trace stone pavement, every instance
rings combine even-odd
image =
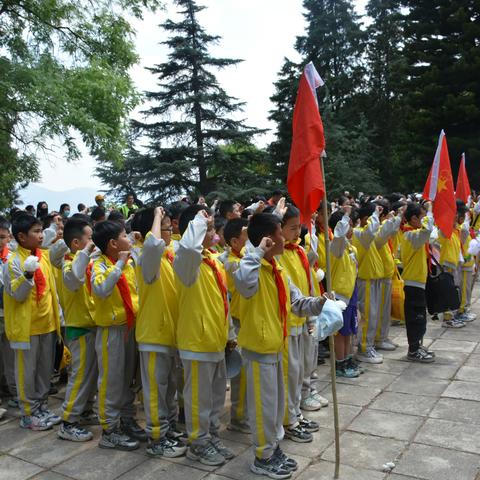
[[[395,352],[385,354],[383,365],[366,366],[366,372],[357,379],[338,379],[338,391],[341,432],[341,462],[340,479],[345,480],[452,480],[480,480],[480,369],[480,302],[476,301],[473,308],[479,315],[479,319],[459,330],[444,330],[438,322],[429,321],[425,344],[435,350],[437,357],[435,364],[425,365],[412,364],[404,360],[406,340],[403,327],[392,327],[391,336],[401,347]],[[152,459],[146,456],[145,447],[135,452],[106,451],[98,448],[99,427],[94,427],[95,439],[84,444],[72,443],[58,439],[55,431],[32,432],[19,429],[15,411],[9,411],[7,418],[0,422],[0,480],[22,480],[26,479],[59,480],[73,479],[82,480],[140,480],[155,479],[178,480],[248,480],[261,478],[250,473],[248,466],[252,458],[248,436],[223,430],[221,435],[237,457],[220,468],[207,467],[187,459]],[[321,423],[321,428],[310,445],[284,441],[282,448],[299,462],[299,469],[293,477],[299,480],[321,480],[333,478],[334,447],[333,442],[333,410],[330,406],[307,416]],[[331,398],[328,366],[321,366],[318,370],[322,394]],[[62,396],[51,397],[51,407],[58,412]],[[394,462],[396,466],[391,473],[383,473],[382,466],[387,462]]]

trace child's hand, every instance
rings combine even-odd
[[[119,262],[120,260],[124,262],[126,264],[130,256],[130,251],[122,251],[118,253],[118,258]]]
[[[28,256],[23,265],[25,272],[33,274],[40,266],[39,260],[37,256]]]
[[[343,211],[345,215],[350,216],[351,214],[352,209],[351,205],[344,205],[342,208]]]
[[[162,221],[165,215],[165,211],[163,207],[160,206],[155,208],[154,213],[155,216],[159,216]]]
[[[335,296],[333,292],[326,292],[321,296],[326,300],[330,300],[335,301]]]
[[[261,241],[259,245],[259,247],[265,252],[263,253],[267,253],[274,247],[274,243],[271,238],[267,237],[263,237]]]
[[[265,208],[265,203],[263,201],[259,201],[258,203],[258,207],[256,208],[255,213],[261,213]]]
[[[210,217],[210,216],[206,210],[201,210],[197,213],[197,217],[202,217],[208,220]]]
[[[287,210],[286,203],[286,199],[285,197],[281,197],[276,206],[275,211],[279,216],[283,218]]]
[[[381,215],[383,211],[383,207],[379,205],[377,205],[375,209],[375,212],[379,215],[377,216],[381,216]]]
[[[395,217],[395,215],[393,211],[390,211],[387,216],[388,221],[389,220],[393,220]]]

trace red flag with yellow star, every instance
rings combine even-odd
[[[462,153],[461,161],[458,175],[457,180],[456,188],[455,192],[456,198],[461,200],[465,203],[468,203],[468,200],[471,194],[471,190],[465,164],[465,153]]]
[[[456,214],[456,205],[453,179],[445,133],[442,129],[439,139],[434,159],[423,193],[424,198],[433,202],[433,213],[436,225],[447,238],[451,237],[454,226]]]

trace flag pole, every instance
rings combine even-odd
[[[336,386],[336,365],[334,341],[334,335],[329,335],[330,362],[331,381],[334,416],[335,448],[335,464],[334,479],[339,479],[340,459],[339,418],[338,404]],[[326,184],[325,184],[323,201],[322,202],[323,223],[326,261],[326,270],[325,275],[327,291],[328,293],[332,293],[331,278],[330,245],[328,222],[328,214]],[[325,183],[325,176],[323,157],[327,155],[323,151],[320,160],[322,173],[322,177]]]

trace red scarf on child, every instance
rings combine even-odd
[[[122,273],[117,283],[118,290],[121,296],[124,307],[126,313],[127,325],[128,331],[134,326],[135,320],[135,315],[130,290],[127,279],[124,272]],[[110,257],[107,257],[114,266],[116,262]]]
[[[34,281],[36,288],[36,300],[38,306],[41,298],[44,294],[47,286],[47,280],[40,266],[34,273]],[[39,263],[41,262],[42,254],[41,249],[36,249],[33,254],[38,258]]]
[[[8,255],[9,251],[8,246],[5,246],[0,252],[0,261],[2,264],[6,263],[8,259]]]
[[[239,251],[235,250],[232,247],[231,252],[235,257],[236,257],[240,259],[244,258],[243,257],[241,253]]]
[[[285,249],[289,250],[296,251],[300,259],[302,266],[305,271],[307,277],[309,289],[309,295],[311,295],[313,291],[312,289],[312,285],[310,271],[310,265],[306,254],[303,248],[296,244],[292,243],[285,244]]]
[[[207,257],[203,257],[203,262],[211,268],[213,272],[223,300],[225,315],[225,322],[228,316],[228,305],[227,288],[225,284],[224,279],[221,273],[216,264],[215,260]]]
[[[283,332],[283,340],[288,336],[287,325],[287,319],[288,315],[287,306],[287,294],[284,281],[282,276],[280,272],[277,267],[275,259],[267,260],[272,267],[272,271],[275,281],[277,288],[279,304],[280,314],[280,318],[282,326]]]
[[[168,261],[171,265],[173,265],[174,257],[174,255],[172,251],[168,249],[166,249],[166,251],[165,256]]]

